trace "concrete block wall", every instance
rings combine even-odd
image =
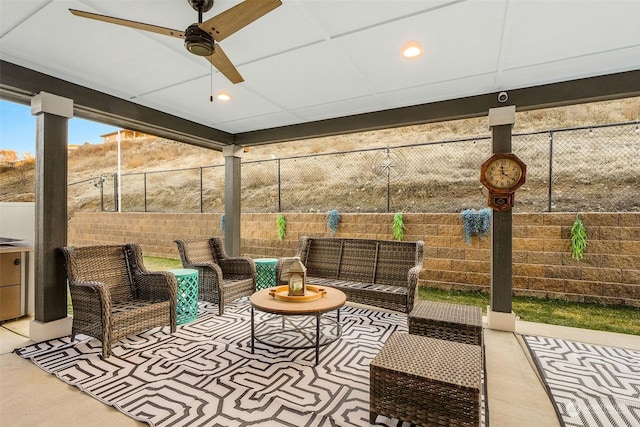
[[[68,227],[68,245],[80,246],[110,244],[122,244],[130,242],[140,243],[144,255],[179,259],[179,254],[174,239],[198,239],[222,235],[219,214],[176,214],[154,213],[124,213],[78,212],[70,219]]]
[[[513,294],[580,301],[630,305],[640,307],[640,213],[585,213],[580,215],[588,234],[587,249],[581,261],[572,260],[570,249],[570,230],[576,214],[554,213],[514,214],[513,243]],[[219,214],[99,213],[76,213],[69,223],[69,244],[78,245],[121,243],[132,241],[141,243],[145,255],[179,258],[173,239],[195,239],[222,235]],[[448,289],[488,289],[490,285],[490,239],[473,239],[469,246],[462,237],[462,227],[458,214],[405,214],[405,241],[425,240],[425,256],[420,285]],[[278,257],[294,255],[300,235],[331,236],[324,213],[285,213],[288,235],[280,242],[277,237],[276,222],[277,213],[259,214],[246,213],[241,216],[242,254],[253,257]],[[337,235],[341,237],[384,239],[393,239],[391,227],[393,214],[342,214]]]

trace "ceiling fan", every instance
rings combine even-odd
[[[223,51],[218,43],[239,30],[276,8],[282,4],[280,0],[246,0],[202,23],[202,15],[213,7],[214,0],[188,0],[189,4],[198,12],[198,22],[190,25],[183,31],[87,12],[73,9],[68,9],[72,14],[77,16],[101,21],[183,39],[187,50],[196,55],[203,56],[230,81],[235,84],[244,81],[241,75]]]

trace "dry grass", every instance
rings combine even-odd
[[[273,206],[277,193],[277,178],[273,173],[273,162],[263,161],[283,157],[396,146],[488,135],[487,118],[478,118],[319,138],[250,148],[243,158],[243,189],[261,191],[243,191],[243,201],[253,206]],[[295,209],[301,200],[324,206],[328,204],[342,210],[358,211],[363,206],[377,206],[387,193],[382,180],[378,183],[376,176],[383,174],[373,167],[380,162],[366,154],[321,157],[297,162],[297,167],[283,173],[283,183],[291,182],[282,209]],[[468,198],[470,206],[483,198],[478,185],[466,185],[469,176],[476,176],[481,162],[490,152],[489,141],[478,141],[475,150],[462,149],[452,154],[449,150],[433,147],[431,159],[417,158],[411,154],[411,149],[394,150],[400,157],[394,160],[406,170],[405,175],[394,178],[405,185],[397,191],[396,200],[404,194],[411,194],[411,200],[403,201],[408,211],[429,210],[432,199],[444,193],[453,194],[461,204]],[[126,174],[202,167],[205,211],[216,211],[223,207],[224,183],[224,167],[205,168],[224,163],[221,153],[160,138],[138,138],[121,142],[122,173]],[[518,113],[514,133],[637,120],[640,116],[640,98],[621,100]],[[598,155],[608,147],[602,145],[607,129],[598,129],[599,135],[563,142],[564,155],[574,160],[554,168],[555,185],[565,185],[569,194],[572,186],[592,185],[594,193],[611,190],[599,187],[602,178],[591,166],[599,160]],[[148,208],[152,210],[159,206],[199,206],[200,171],[196,170],[187,174],[167,173],[147,174]],[[85,144],[69,154],[69,182],[73,183],[103,175],[111,179],[117,168],[117,143],[95,145]],[[33,201],[33,172],[4,169],[0,175],[0,201]],[[535,172],[547,170],[548,155],[539,152],[534,142],[513,147],[529,166],[531,172],[522,191],[544,195],[547,174]],[[70,209],[100,209],[100,189],[89,182],[69,187]],[[123,200],[130,209],[143,209],[144,176],[123,176]],[[640,188],[640,177],[625,158],[606,167],[616,169],[615,185]],[[113,209],[113,182],[109,179],[103,189],[106,209]],[[627,158],[640,158],[640,147],[635,143],[636,154]],[[375,183],[364,188],[361,184],[363,180]],[[322,191],[318,191],[316,183],[322,183]],[[452,163],[457,167],[452,171],[448,165]],[[541,142],[548,137],[540,135]],[[419,177],[409,181],[408,176]]]

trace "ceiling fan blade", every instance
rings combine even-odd
[[[244,81],[243,78],[235,67],[226,55],[220,46],[221,45],[216,44],[214,54],[205,58],[229,80],[234,84],[236,84]]]
[[[78,10],[72,9],[68,9],[73,15],[96,20],[128,27],[174,37],[184,39],[184,31],[176,30],[168,28],[122,19]]]
[[[279,0],[246,0],[241,3],[223,12],[204,22],[199,25],[202,29],[210,33],[216,41],[220,42],[232,34],[239,30],[271,11],[278,7],[283,3]]]

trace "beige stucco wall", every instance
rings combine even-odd
[[[576,214],[554,213],[514,214],[513,229],[513,287],[516,294],[594,302],[625,304],[640,307],[640,213],[585,213],[580,215],[588,234],[588,246],[582,261],[571,260],[570,245],[570,229]],[[68,240],[70,245],[85,245],[139,242],[145,255],[179,258],[173,239],[195,239],[222,235],[219,214],[93,213],[75,213],[70,221]],[[471,246],[464,243],[459,214],[405,214],[405,240],[424,240],[426,247],[420,285],[451,289],[475,289],[490,287],[490,240],[474,238]],[[301,235],[332,236],[326,225],[326,214],[284,213],[287,223],[287,237],[282,241],[278,241],[275,221],[278,214],[242,214],[242,254],[254,257],[278,257],[293,255]],[[392,239],[391,226],[393,214],[342,214],[337,236],[359,238]]]

